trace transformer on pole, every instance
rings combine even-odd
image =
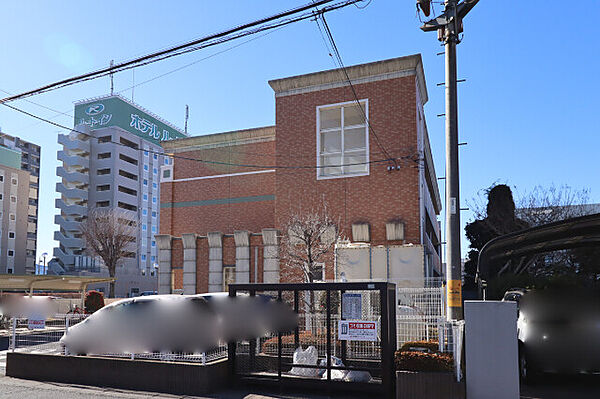
[[[446,271],[447,293],[447,319],[452,320],[463,320],[462,295],[462,271],[460,241],[461,236],[459,182],[458,141],[457,84],[456,46],[460,41],[459,35],[463,30],[463,19],[479,0],[465,0],[459,3],[459,0],[445,0],[445,11],[435,18],[426,22],[421,28],[424,32],[437,31],[439,40],[445,44],[445,86],[446,108],[445,114],[446,120],[446,193],[445,198],[446,220]],[[431,0],[418,0],[417,5],[427,16],[429,12]]]

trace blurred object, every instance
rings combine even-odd
[[[104,307],[105,305],[104,301],[104,297],[102,293],[97,291],[89,291],[86,295],[84,305],[85,313],[91,314]]]
[[[45,296],[27,296],[7,295],[0,298],[0,313],[6,317],[26,317],[28,318],[33,315],[46,318],[57,312],[56,305],[54,301],[55,297]]]
[[[247,296],[230,297],[225,293],[195,295],[159,295],[139,297],[120,300],[104,307],[82,322],[68,329],[59,342],[72,354],[112,354],[133,353],[140,354],[154,352],[195,353],[204,352],[218,346],[223,342],[255,338],[267,333],[293,330],[297,325],[296,314],[286,305],[262,296],[253,297]]]
[[[519,343],[519,361],[520,375],[523,380],[533,380],[539,373],[548,372],[571,374],[600,372],[600,291],[581,288],[552,288],[541,290],[509,290],[503,300],[511,300],[517,302],[518,314],[517,327]]]

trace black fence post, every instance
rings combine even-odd
[[[329,384],[331,381],[331,294],[331,290],[326,288],[326,313],[327,311],[326,320],[327,326],[326,328],[327,332],[326,355],[327,380]]]
[[[249,354],[250,372],[254,371],[256,367],[256,339],[250,339],[249,342]],[[256,294],[256,290],[250,290],[249,294],[251,298],[255,298]]]
[[[235,375],[236,367],[235,363],[236,357],[236,349],[237,341],[229,341],[228,344],[228,354],[229,376],[231,381],[235,383],[236,377],[236,373]],[[229,297],[235,297],[237,293],[236,288],[230,285],[229,288]]]
[[[281,331],[278,331],[278,381],[281,382],[282,372],[282,336]],[[278,291],[278,301],[281,302],[282,300],[282,291],[280,288]]]
[[[341,342],[340,340],[341,350],[341,357],[342,363],[346,365],[347,363],[347,349],[348,341],[346,340],[342,340]],[[343,316],[343,299],[345,291],[346,290],[341,290],[340,293],[340,301],[339,299],[340,307],[340,320],[345,320]]]
[[[294,310],[297,316],[299,313],[299,294],[298,290],[294,290]],[[299,333],[299,326],[296,326],[296,327],[294,331],[294,339],[295,349],[299,347],[300,346]]]

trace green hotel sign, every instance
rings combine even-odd
[[[75,104],[74,121],[75,126],[79,124],[87,124],[92,130],[102,128],[116,126],[139,136],[151,142],[158,144],[163,141],[184,137],[188,137],[183,132],[147,113],[129,102],[118,96],[112,96]]]

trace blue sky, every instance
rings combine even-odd
[[[462,205],[494,182],[506,182],[523,192],[536,185],[567,184],[577,189],[588,188],[593,202],[600,202],[599,164],[600,132],[599,105],[600,79],[595,78],[600,66],[595,24],[585,22],[585,16],[600,14],[600,2],[589,0],[567,8],[563,3],[537,0],[514,2],[481,0],[465,21],[465,36],[458,48],[458,75],[468,80],[459,86],[460,139],[469,143],[460,150]],[[3,33],[0,39],[0,90],[15,93],[107,65],[111,59],[121,61],[303,4],[305,1],[105,1],[90,2],[60,1],[3,2],[0,8],[3,18]],[[240,42],[235,42],[135,69],[136,84],[194,62],[184,69],[135,88],[134,101],[182,127],[187,103],[190,107],[189,132],[195,135],[274,124],[274,97],[267,80],[328,69],[334,67],[314,21],[299,22],[206,60],[199,60]],[[430,100],[425,109],[438,176],[444,175],[444,120],[435,116],[444,112],[444,91],[435,85],[444,80],[444,60],[435,33],[422,33],[413,1],[375,0],[363,10],[351,7],[328,14],[327,19],[346,66],[416,53],[422,53]],[[38,253],[53,251],[54,206],[59,129],[0,106],[0,126],[3,131],[42,145],[42,159],[38,243]],[[12,104],[70,127],[74,101],[108,93],[109,78],[103,78],[30,98],[29,100],[68,115],[63,115],[23,100]],[[115,75],[115,90],[131,99],[132,71]],[[473,218],[470,212],[462,212],[463,223]],[[463,239],[463,253],[468,243]]]

